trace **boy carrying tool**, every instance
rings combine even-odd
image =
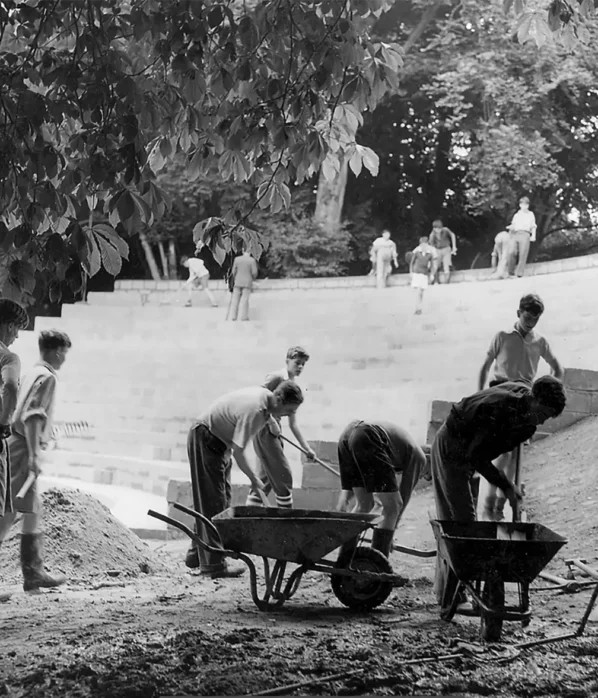
[[[17,339],[20,330],[25,330],[30,322],[24,307],[10,300],[0,298],[0,459],[0,518],[12,513],[11,479],[10,456],[7,441],[11,433],[10,424],[17,405],[21,364],[18,356],[7,348]],[[10,599],[11,593],[0,592],[0,603]],[[3,540],[0,536],[0,545]]]
[[[277,506],[281,508],[291,508],[293,504],[292,488],[293,484],[291,468],[285,455],[280,437],[281,431],[281,418],[272,417],[270,421],[262,428],[254,438],[253,443],[257,458],[257,475],[263,484],[263,490],[267,496],[273,489]],[[294,381],[302,373],[305,365],[310,357],[306,350],[301,347],[292,347],[287,351],[285,368],[267,375],[262,387],[272,391],[284,381]],[[302,434],[297,422],[296,412],[288,416],[289,427],[295,438],[310,460],[315,457],[315,453],[307,443]],[[262,506],[262,501],[257,490],[251,489],[246,500],[247,505]]]
[[[40,473],[41,452],[52,439],[52,425],[58,379],[57,372],[63,365],[71,345],[70,338],[64,333],[54,330],[40,332],[38,341],[40,360],[24,378],[20,391],[12,426],[12,434],[7,441],[11,463],[11,490],[14,510],[7,513],[0,519],[0,543],[5,538],[16,518],[17,512],[22,513],[21,564],[25,591],[56,587],[66,582],[66,577],[61,574],[52,576],[45,570],[42,557],[42,535],[39,530],[41,504],[35,479],[21,498],[16,497],[31,475],[37,477]]]
[[[295,413],[303,401],[303,396],[299,387],[292,381],[283,381],[273,391],[260,387],[246,388],[229,393],[214,402],[190,429],[187,445],[193,495],[194,509],[209,519],[230,507],[231,487],[230,475],[233,455],[239,468],[249,479],[256,491],[263,489],[263,485],[246,460],[245,450],[250,440],[261,430],[271,417],[283,417]],[[213,578],[238,576],[244,572],[244,567],[229,566],[222,554],[198,550],[194,542],[187,552],[186,565],[191,568],[201,567],[201,575],[208,575]],[[214,533],[202,524],[196,524],[196,530],[206,543],[214,547],[219,547]]]
[[[389,557],[394,533],[409,501],[426,461],[425,454],[406,431],[395,425],[384,421],[368,422],[357,420],[350,423],[341,434],[338,445],[338,455],[342,492],[338,507],[338,511],[346,511],[352,494],[356,501],[352,513],[370,513],[374,507],[376,496],[382,505],[382,519],[373,533],[372,547]],[[350,555],[356,544],[355,539],[342,547],[341,555]],[[400,485],[396,482],[400,472]]]
[[[551,369],[554,376],[560,380],[564,378],[564,369],[552,351],[548,341],[534,330],[544,311],[544,305],[540,297],[535,294],[527,294],[521,298],[517,312],[517,321],[511,329],[499,332],[494,336],[479,375],[479,389],[483,391],[491,366],[495,364],[494,378],[490,382],[490,388],[506,382],[516,382],[531,387],[537,372],[540,358],[544,359]],[[484,506],[484,519],[501,521],[506,500],[499,492],[495,486],[490,484]],[[496,467],[510,479],[514,479],[517,462],[517,450],[501,455],[495,462]]]

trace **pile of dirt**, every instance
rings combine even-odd
[[[598,505],[598,418],[590,417],[567,429],[532,445],[524,454],[522,474],[522,480],[526,485],[525,505],[528,512],[529,520],[540,523],[568,538],[568,543],[562,550],[562,555],[566,557],[581,555],[591,560],[598,560],[598,520],[595,515]]]
[[[167,570],[147,545],[114,517],[107,507],[91,496],[78,490],[53,488],[43,493],[42,529],[44,533],[44,564],[49,571],[66,573],[71,581],[82,580],[105,575],[121,578],[132,578],[144,574],[162,573]],[[7,539],[0,548],[0,567],[4,581],[13,581],[20,578],[19,551],[21,524],[17,522],[13,527]]]

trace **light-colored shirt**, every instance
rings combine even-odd
[[[58,382],[58,377],[54,368],[48,363],[40,361],[30,372],[26,374],[21,385],[16,409],[13,418],[12,428],[14,432],[25,437],[25,423],[33,417],[38,417],[42,420],[41,444],[46,445],[51,441],[54,410],[56,401]]]
[[[511,232],[526,232],[533,234],[536,227],[536,221],[534,213],[529,210],[519,210],[513,217],[511,225]]]
[[[270,416],[267,403],[272,392],[262,387],[251,387],[242,389],[226,394],[214,402],[199,420],[208,425],[211,432],[230,448],[234,445],[244,450],[250,441],[266,423]]]
[[[397,257],[396,243],[390,239],[386,239],[382,237],[378,237],[374,242],[372,246],[372,252],[378,260],[387,261]]]
[[[8,349],[1,341],[0,344],[0,386],[2,406],[7,398],[5,388],[7,384],[19,385],[21,369],[21,365],[19,357]],[[8,421],[12,420],[12,415],[9,415]]]
[[[249,255],[244,254],[234,259],[232,270],[232,274],[234,281],[234,287],[241,288],[247,288],[251,289],[253,286],[253,281],[258,277],[258,268],[255,259]]]
[[[558,364],[557,360],[553,353],[547,340],[538,333],[531,331],[524,336],[520,333],[516,325],[510,330],[498,332],[492,340],[487,356],[495,362],[495,379],[499,379],[523,383],[530,387],[536,375],[540,358],[542,358],[554,369]]]
[[[199,279],[210,274],[206,268],[204,263],[201,259],[197,258],[190,258],[188,261],[188,267],[191,280],[195,278]]]

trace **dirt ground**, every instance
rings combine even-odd
[[[17,590],[16,543],[8,541],[0,556],[0,571],[17,592],[0,610],[0,696],[36,698],[57,696],[120,698],[186,695],[257,695],[271,689],[317,680],[309,686],[278,691],[290,695],[358,695],[561,696],[583,698],[598,695],[598,624],[589,624],[583,637],[531,649],[516,649],[518,642],[571,632],[576,628],[590,597],[591,588],[571,596],[542,590],[532,592],[533,622],[524,630],[519,623],[505,623],[501,644],[486,644],[480,639],[478,619],[461,617],[448,624],[439,619],[432,592],[433,561],[392,553],[393,568],[410,579],[408,585],[399,589],[377,610],[367,614],[348,611],[335,599],[328,577],[312,572],[305,577],[295,597],[277,612],[260,613],[251,600],[247,574],[237,580],[209,580],[188,572],[182,563],[186,540],[144,543],[119,530],[102,504],[87,502],[85,519],[90,543],[85,549],[85,535],[77,540],[78,559],[74,562],[64,535],[59,546],[49,544],[50,567],[68,572],[72,581],[60,590],[32,595]],[[596,567],[596,504],[598,477],[595,461],[598,424],[593,420],[531,447],[525,457],[529,517],[570,538],[568,543],[548,569],[564,575],[566,557],[582,555]],[[434,545],[428,519],[434,508],[430,491],[417,492],[402,523],[396,542],[425,549]],[[62,495],[48,493],[55,499],[46,521],[55,538],[73,524],[64,511],[80,497],[66,490]],[[533,588],[544,589],[549,585],[541,580]]]

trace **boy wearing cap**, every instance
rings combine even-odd
[[[551,369],[554,376],[560,380],[564,378],[564,369],[552,351],[549,342],[541,335],[534,330],[544,311],[544,304],[537,294],[527,294],[521,298],[517,312],[517,320],[512,329],[499,332],[494,336],[479,375],[479,389],[484,390],[491,366],[495,365],[494,376],[490,383],[491,387],[507,382],[516,382],[530,387],[536,376],[540,359],[544,359]],[[490,484],[484,508],[484,517],[491,520],[501,520],[506,499],[498,495],[496,487]],[[499,470],[512,480],[515,476],[516,462],[516,450],[500,455],[495,464]]]

